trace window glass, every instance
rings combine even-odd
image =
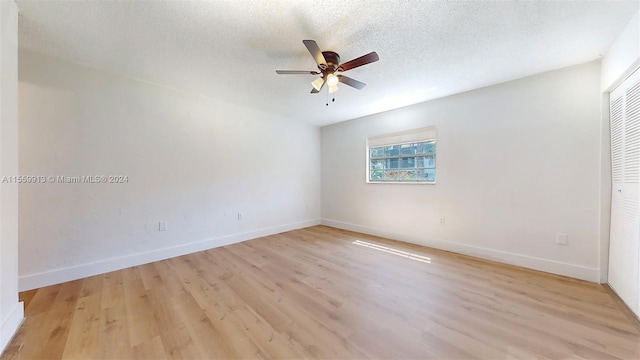
[[[369,167],[368,180],[371,182],[416,182],[431,183],[435,182],[436,174],[436,144],[435,140],[429,140],[400,144],[396,144],[374,147],[369,147]]]

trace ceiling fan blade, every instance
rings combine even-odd
[[[338,67],[337,71],[347,71],[351,69],[371,63],[379,60],[379,56],[375,51],[370,53],[362,56],[342,64]]]
[[[317,65],[321,65],[326,66],[326,61],[322,53],[317,44],[314,40],[303,40],[304,45],[305,45],[310,53],[314,58],[317,64]]]
[[[365,87],[367,85],[366,84],[346,76],[342,75],[337,75],[339,81],[345,84],[355,88],[357,89],[361,89]]]
[[[312,75],[316,75],[320,74],[319,72],[315,71],[306,71],[288,70],[276,70],[276,73],[279,74],[301,74]]]

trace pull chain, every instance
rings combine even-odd
[[[329,106],[329,92],[327,89],[327,97],[326,106]],[[335,102],[335,95],[332,95],[332,102]]]

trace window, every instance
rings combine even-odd
[[[436,183],[436,133],[434,127],[429,127],[369,138],[367,145],[367,181],[374,183]]]

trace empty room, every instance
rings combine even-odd
[[[640,359],[640,1],[63,1],[0,0],[0,359]]]

